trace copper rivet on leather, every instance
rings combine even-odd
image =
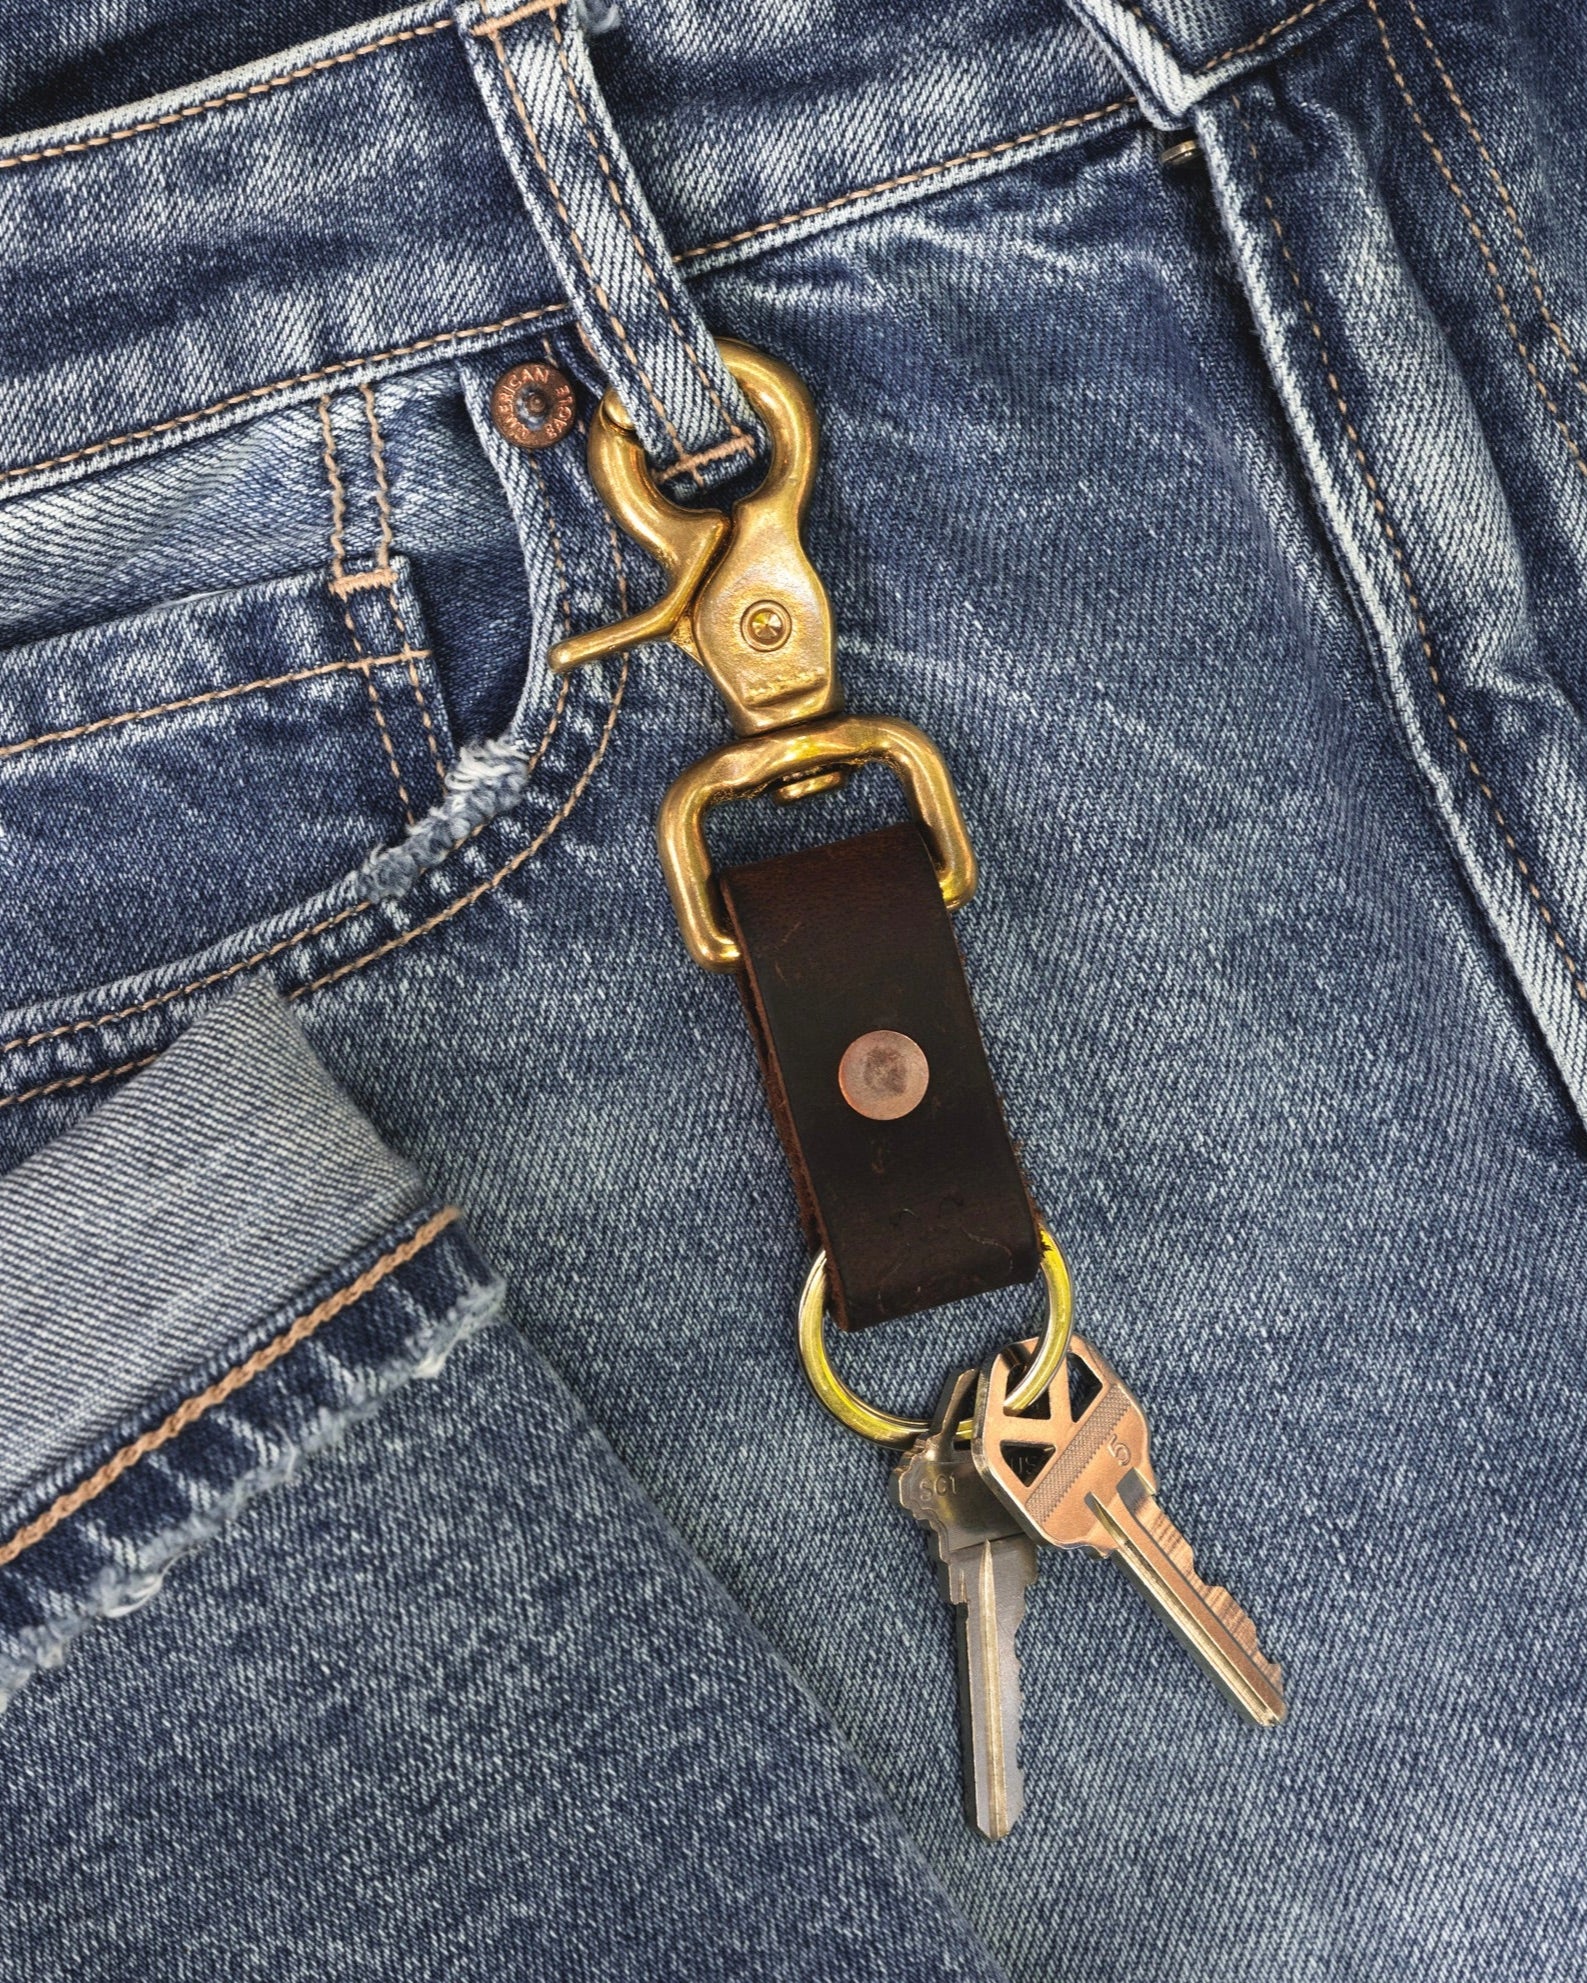
[[[527,450],[540,450],[555,445],[568,433],[574,422],[577,407],[571,381],[559,367],[541,361],[529,361],[513,366],[496,381],[491,400],[491,417],[499,432],[514,445]]]
[[[936,869],[919,826],[911,823],[718,872],[719,890],[744,962],[739,979],[761,1056],[767,1091],[789,1161],[810,1245],[826,1251],[832,1320],[841,1328],[860,1328],[1035,1277],[1040,1259],[1035,1220],[992,1079]]]
[[[919,1045],[905,1033],[879,1028],[857,1037],[844,1052],[838,1067],[838,1084],[844,1099],[858,1114],[875,1121],[895,1121],[911,1113],[925,1096],[929,1082],[929,1064]]]

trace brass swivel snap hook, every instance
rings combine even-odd
[[[735,731],[747,737],[836,713],[844,703],[834,666],[832,614],[825,590],[801,544],[800,530],[816,467],[817,420],[810,394],[791,369],[739,342],[724,339],[721,353],[763,422],[771,441],[771,461],[760,487],[733,506],[732,514],[677,506],[658,489],[622,403],[608,391],[591,426],[587,461],[594,485],[616,521],[662,565],[671,582],[654,606],[607,627],[572,636],[551,648],[548,665],[559,675],[642,642],[663,639],[682,647],[702,665],[726,702]]]
[[[657,821],[658,853],[686,945],[707,970],[733,971],[742,960],[715,893],[704,819],[714,806],[762,793],[793,802],[842,784],[849,771],[868,762],[885,763],[898,779],[926,837],[947,907],[968,901],[976,886],[976,861],[947,767],[931,740],[911,724],[883,717],[846,716],[835,670],[832,614],[825,591],[801,544],[800,530],[816,467],[817,420],[810,394],[789,367],[736,341],[722,340],[722,355],[763,421],[772,443],[772,459],[760,488],[724,512],[678,506],[657,488],[630,420],[615,393],[608,392],[591,427],[587,457],[592,480],[614,519],[662,565],[671,582],[657,604],[610,626],[572,636],[550,649],[549,667],[561,674],[646,641],[671,640],[699,660],[725,701],[738,736],[680,774],[664,798]]]

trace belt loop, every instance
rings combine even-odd
[[[455,15],[473,73],[513,174],[591,348],[631,416],[658,478],[677,494],[716,487],[762,451],[758,422],[719,353],[683,281],[611,122],[593,74],[576,12],[568,0],[532,0],[519,5],[463,0]]]

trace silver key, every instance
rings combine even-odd
[[[973,1398],[979,1373],[971,1370],[946,1385],[929,1433],[916,1443],[893,1474],[897,1503],[930,1530],[944,1593],[955,1608],[965,1811],[970,1823],[990,1840],[1005,1837],[1024,1810],[1023,1781],[1018,1758],[1020,1678],[1015,1638],[1025,1610],[1025,1591],[1037,1574],[1037,1550],[1019,1522],[979,1477],[969,1446],[955,1445],[955,1432]]]

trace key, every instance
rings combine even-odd
[[[1282,1669],[1260,1652],[1255,1625],[1225,1589],[1205,1584],[1196,1573],[1192,1548],[1158,1505],[1144,1410],[1104,1357],[1077,1335],[1071,1338],[1068,1360],[1046,1395],[1049,1417],[1007,1413],[1006,1394],[1035,1343],[1004,1351],[985,1367],[978,1393],[973,1458],[983,1478],[1033,1538],[1064,1548],[1088,1548],[1097,1556],[1115,1556],[1204,1668],[1255,1723],[1274,1725],[1286,1714]],[[1070,1365],[1077,1364],[1080,1384],[1092,1393],[1075,1411]]]
[[[1020,1677],[1015,1638],[1025,1610],[1025,1592],[1037,1573],[1037,1551],[1020,1523],[980,1478],[969,1447],[955,1445],[955,1430],[965,1415],[980,1373],[972,1370],[946,1385],[930,1432],[916,1443],[893,1474],[897,1503],[929,1529],[944,1593],[955,1608],[965,1812],[970,1824],[990,1840],[1005,1837],[1023,1812],[1024,1790],[1018,1756]]]

